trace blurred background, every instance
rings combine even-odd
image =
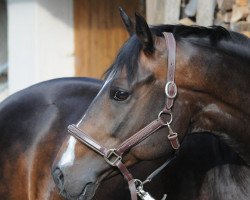
[[[118,7],[121,6],[126,10],[129,15],[133,17],[135,10],[147,18],[148,24],[174,24],[181,23],[187,25],[200,25],[205,26],[220,25],[228,29],[240,32],[250,37],[250,0],[0,0],[0,100],[17,91],[39,82],[54,78],[74,76],[83,76],[100,78],[104,72],[110,65],[114,59],[117,52],[123,43],[128,39],[128,35],[124,28],[119,16]]]

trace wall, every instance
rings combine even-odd
[[[145,2],[141,0],[75,0],[74,3],[75,35],[75,44],[76,66],[76,76],[86,76],[90,77],[101,78],[104,73],[113,62],[119,50],[123,44],[129,37],[121,18],[118,9],[120,5],[133,19],[135,10],[143,15],[145,11],[144,6]]]
[[[9,61],[9,92],[12,93],[38,82],[54,78],[74,75],[74,45],[73,22],[73,0],[8,0],[8,39]]]

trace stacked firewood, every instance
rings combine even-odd
[[[220,25],[225,27],[225,28],[245,34],[250,37],[250,0],[218,0],[218,11],[216,15],[215,21],[215,25]]]
[[[190,25],[195,25],[195,24],[204,26],[219,25],[231,30],[242,33],[250,37],[250,0],[183,0],[182,3],[181,19],[179,22],[183,24]]]

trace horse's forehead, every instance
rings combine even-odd
[[[120,85],[120,87],[125,86],[127,89],[128,87],[128,74],[125,66],[123,66],[121,70],[112,77],[112,85],[119,87]]]
[[[165,52],[156,50],[157,51],[153,54],[155,55],[147,55],[142,52],[139,59],[140,67],[141,70],[149,71],[154,74],[155,78],[159,80],[164,80],[166,79],[167,69],[167,61],[166,54]]]
[[[165,52],[167,50],[167,46],[166,41],[164,37],[155,37],[155,42],[154,40],[155,48],[157,51],[158,52]]]
[[[137,60],[139,71],[140,72],[146,71],[150,71],[154,74],[157,79],[163,79],[163,81],[166,77],[166,73],[167,69],[166,65],[167,57],[167,47],[165,39],[162,37],[156,37],[155,40],[155,50],[154,54],[150,55],[146,55],[143,50],[140,50],[140,52]],[[131,72],[127,72],[128,67],[124,66],[127,64],[123,64],[125,65],[121,66],[121,70],[111,79],[113,79],[112,83],[118,83],[127,82],[128,74]],[[134,72],[138,72],[136,69]],[[131,59],[133,58],[128,58]]]

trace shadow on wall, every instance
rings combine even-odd
[[[0,101],[7,96],[7,90],[6,92],[7,86],[7,75],[8,59],[7,40],[7,9],[6,0],[0,0]]]
[[[4,0],[0,0],[0,53],[0,64],[1,66],[7,63],[7,12],[6,1]],[[1,73],[1,69],[0,71]]]

